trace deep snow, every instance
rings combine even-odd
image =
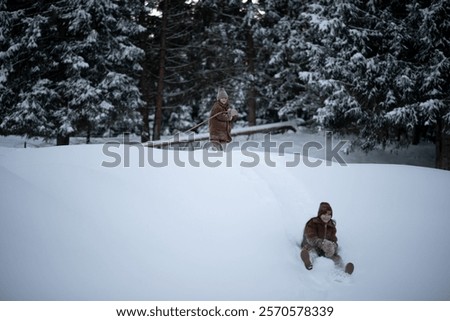
[[[450,300],[450,236],[446,227],[450,225],[449,207],[450,172],[410,165],[357,164],[308,167],[302,162],[293,167],[286,167],[295,155],[258,152],[244,154],[237,150],[209,160],[222,163],[217,168],[205,167],[203,150],[181,152],[154,150],[151,156],[144,152],[145,167],[139,167],[139,148],[129,148],[131,166],[104,167],[101,162],[111,163],[113,158],[104,154],[103,144],[37,148],[0,148],[0,300]],[[342,258],[355,263],[355,274],[348,276],[335,269],[330,259],[318,258],[312,271],[307,271],[300,260],[298,247],[305,222],[316,213],[320,201],[328,201],[333,206]],[[170,164],[162,167],[149,166],[149,156],[158,163],[165,154]],[[124,146],[111,150],[124,161]],[[260,161],[257,166],[245,167],[257,157]],[[269,167],[264,160],[270,158],[277,166]],[[199,166],[192,166],[193,160],[198,161]]]

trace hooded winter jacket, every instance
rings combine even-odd
[[[304,230],[303,236],[302,247],[312,248],[317,250],[319,244],[322,240],[326,239],[333,242],[337,244],[337,235],[336,222],[332,219],[327,223],[323,222],[320,216],[330,210],[332,215],[332,209],[329,203],[325,202],[322,202],[319,207],[318,213],[316,217],[311,218],[306,224]]]
[[[209,127],[210,141],[216,141],[222,143],[227,143],[231,142],[231,122],[227,113],[229,107],[228,103],[224,104],[223,105],[220,101],[216,101],[213,106],[211,110],[209,123]]]

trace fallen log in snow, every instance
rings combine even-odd
[[[297,124],[293,121],[289,121],[287,122],[281,122],[275,123],[241,128],[233,129],[231,132],[231,136],[248,135],[259,133],[267,133],[279,131],[284,131],[291,130],[295,132],[297,131]],[[189,133],[191,134],[176,135],[172,138],[167,140],[149,141],[143,145],[147,147],[159,148],[183,144],[187,144],[202,141],[209,140],[209,133],[199,133],[201,134]]]

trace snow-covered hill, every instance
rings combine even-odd
[[[295,156],[254,152],[244,154],[237,150],[218,157],[209,158],[217,167],[205,166],[204,151],[180,152],[153,150],[150,155],[136,147],[129,149],[130,167],[124,167],[124,146],[110,148],[107,155],[103,145],[80,145],[31,149],[0,148],[0,300],[450,300],[450,235],[445,227],[450,226],[450,172],[404,165],[357,164],[308,167],[302,162],[292,167],[286,166]],[[336,270],[330,260],[318,258],[312,271],[307,271],[300,260],[298,247],[305,222],[316,213],[320,201],[328,201],[333,206],[342,258],[355,263],[355,274],[347,276]],[[120,166],[107,167],[120,157]],[[164,158],[168,161],[167,166],[158,167]],[[143,156],[144,166],[139,166],[139,156]],[[156,164],[149,166],[149,158]]]

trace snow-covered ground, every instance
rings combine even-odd
[[[249,149],[242,152],[237,149],[221,155],[213,155],[199,149],[193,152],[159,150],[99,144],[23,149],[24,140],[16,137],[0,137],[0,150],[0,300],[408,300],[450,300],[450,236],[446,228],[450,223],[449,207],[450,172],[429,168],[433,161],[433,146],[423,145],[395,153],[377,151],[367,154],[356,152],[341,155],[349,165],[303,158],[291,153],[282,155]],[[350,277],[338,271],[329,259],[316,258],[313,271],[306,271],[299,257],[299,247],[305,222],[316,213],[320,201],[328,201],[333,206],[342,258],[355,263],[355,272]],[[320,143],[325,146],[323,135],[303,132],[274,136],[275,141],[293,141],[292,152],[300,152],[305,143],[315,140],[310,156],[321,157]],[[27,141],[27,147],[43,145],[41,141]]]

